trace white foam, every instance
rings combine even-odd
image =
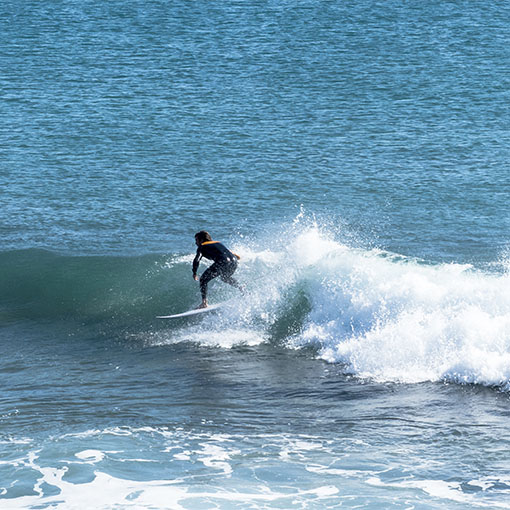
[[[96,450],[83,450],[85,451],[78,452],[74,455],[79,459],[89,463],[95,463],[99,462],[103,459],[105,455],[103,452]]]
[[[32,467],[40,472],[42,476],[34,488],[36,495],[24,496],[9,500],[9,508],[13,510],[30,508],[34,506],[52,508],[60,510],[80,510],[84,508],[93,508],[99,510],[115,508],[132,509],[148,509],[153,508],[178,510],[186,508],[200,508],[202,503],[206,507],[226,504],[228,502],[241,502],[249,506],[256,505],[261,502],[292,502],[299,498],[318,500],[335,496],[339,491],[337,487],[330,485],[322,485],[306,490],[295,488],[291,490],[287,487],[281,491],[262,485],[249,490],[239,487],[231,490],[219,487],[209,490],[193,488],[192,491],[181,479],[141,481],[121,479],[100,471],[94,472],[94,479],[87,483],[74,484],[63,480],[68,468],[42,468],[33,463]],[[58,494],[44,496],[41,488],[45,484],[58,488]],[[215,455],[224,453],[208,449],[207,451]],[[217,469],[218,465],[213,462],[212,468]]]
[[[198,455],[197,460],[203,463],[207,467],[221,470],[226,475],[230,475],[233,471],[231,466],[228,461],[230,461],[232,455],[235,455],[240,453],[239,449],[230,450],[230,451],[215,444],[209,442],[201,444],[202,448]]]
[[[449,482],[441,480],[411,480],[407,481],[386,483],[375,477],[369,477],[366,482],[367,484],[378,487],[388,487],[408,489],[417,489],[434,498],[450,501],[479,508],[501,508],[508,509],[510,506],[507,502],[493,500],[489,501],[485,501],[477,496],[477,494],[472,494],[464,492],[460,483],[456,482]]]
[[[146,438],[156,439],[157,449],[147,446],[154,457],[145,460],[162,463],[167,480],[157,477],[147,480],[147,475],[154,475],[154,469],[146,471],[138,464],[136,472],[119,470],[118,462],[128,461],[138,463],[137,459],[122,458],[123,452],[111,462],[102,462],[106,450],[78,449],[74,456],[76,460],[54,461],[55,465],[41,466],[50,459],[44,450],[31,452],[20,461],[22,466],[39,473],[30,495],[9,498],[9,509],[41,508],[70,509],[94,508],[101,510],[114,508],[137,509],[226,508],[241,503],[244,508],[277,507],[281,508],[334,505],[363,503],[363,496],[358,501],[351,494],[370,493],[370,488],[388,488],[411,503],[423,501],[424,497],[482,508],[504,508],[510,485],[506,478],[490,477],[462,481],[432,480],[412,476],[420,461],[411,457],[401,467],[402,476],[391,467],[381,472],[382,465],[365,455],[353,460],[351,446],[366,454],[367,444],[354,438],[307,435],[267,434],[244,435],[145,426],[121,429],[125,435],[138,436],[139,444]],[[116,427],[60,437],[61,442],[66,438],[86,444],[91,437],[104,440],[110,446],[113,438],[124,441]],[[77,465],[87,469],[87,476],[76,483],[70,475]],[[441,471],[442,462],[437,466],[430,464],[420,465],[419,472],[424,468]],[[469,484],[475,491],[465,491],[465,484]],[[8,495],[8,489],[0,489],[0,495]],[[136,478],[126,480],[126,474]]]
[[[29,438],[19,438],[7,437],[6,439],[2,439],[0,440],[0,444],[17,444],[21,445],[25,444],[29,444],[33,442],[33,440]]]
[[[307,221],[301,213],[290,229],[259,243],[258,252],[253,241],[234,247],[244,258],[239,278],[248,282],[248,294],[231,306],[205,318],[201,323],[177,330],[148,333],[152,344],[194,342],[209,347],[230,348],[240,345],[255,346],[272,340],[272,327],[299,291],[304,294],[310,306],[310,310],[299,333],[288,339],[287,346],[294,348],[315,346],[319,357],[329,362],[345,364],[345,370],[358,376],[377,380],[411,383],[426,381],[449,381],[497,386],[510,391],[510,272],[495,274],[484,272],[465,264],[430,265],[420,261],[378,250],[354,249],[340,243],[313,222]],[[228,292],[224,286],[213,287],[214,292]]]
[[[430,380],[449,380],[507,387],[510,379],[510,276],[476,272],[471,267],[452,264],[432,266],[403,258],[398,260],[376,251],[368,252],[349,250],[338,244],[336,250],[329,240],[323,245],[316,243],[318,252],[311,259],[307,254],[304,264],[313,259],[313,278],[308,280],[308,295],[312,308],[304,329],[288,343],[296,347],[313,344],[318,347],[320,357],[327,361],[345,363],[353,374],[383,381],[416,382]]]
[[[262,332],[250,329],[234,328],[224,329],[220,328],[214,329],[209,329],[203,325],[200,327],[196,326],[179,331],[177,335],[172,332],[171,334],[165,331],[150,335],[150,341],[146,335],[144,338],[146,342],[152,345],[166,345],[185,342],[196,343],[206,347],[215,347],[227,349],[238,346],[255,346],[267,342],[267,336]]]

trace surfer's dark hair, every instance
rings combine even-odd
[[[198,242],[203,243],[203,242],[212,241],[212,238],[210,234],[206,231],[201,231],[195,234],[195,238]]]

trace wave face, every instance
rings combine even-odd
[[[52,320],[73,319],[86,322],[98,322],[114,319],[123,321],[151,316],[153,307],[162,306],[166,301],[168,292],[185,292],[185,286],[180,284],[184,280],[178,272],[173,274],[169,281],[162,269],[168,261],[166,257],[149,255],[138,257],[114,257],[104,256],[90,257],[64,256],[41,250],[24,250],[1,253],[0,258],[0,277],[3,282],[0,298],[1,318],[5,321],[34,320]]]
[[[2,322],[71,320],[83,324],[98,324],[110,335],[127,335],[148,345],[187,342],[223,348],[266,343],[298,349],[309,349],[312,355],[331,363],[340,364],[348,374],[383,382],[405,382],[439,381],[480,384],[510,390],[510,276],[508,271],[491,272],[456,264],[433,264],[373,249],[354,248],[343,243],[316,224],[304,224],[298,220],[292,226],[257,241],[239,238],[229,244],[243,258],[237,277],[246,285],[247,293],[242,298],[235,290],[220,282],[210,283],[210,301],[228,301],[221,310],[197,318],[166,321],[155,320],[156,315],[180,312],[196,306],[199,300],[198,288],[191,278],[191,261],[194,254],[150,255],[138,257],[74,257],[33,250],[1,253],[0,260],[2,287],[0,298],[0,318]]]

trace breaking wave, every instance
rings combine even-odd
[[[0,297],[0,322],[65,319],[111,326],[108,330],[140,340],[147,345],[192,342],[205,346],[229,348],[239,345],[276,344],[296,349],[309,349],[312,355],[331,363],[341,364],[347,373],[374,380],[410,383],[433,381],[480,384],[510,390],[510,276],[508,271],[491,272],[459,264],[434,264],[374,249],[355,248],[341,242],[314,222],[302,222],[298,219],[290,227],[264,240],[239,238],[230,240],[230,245],[243,259],[237,276],[248,288],[245,297],[223,283],[213,282],[210,287],[211,301],[227,301],[220,310],[198,318],[163,321],[155,319],[156,315],[179,312],[196,306],[199,300],[198,289],[191,277],[190,264],[194,253],[129,257],[74,257],[33,250],[0,253],[0,275],[4,282]]]

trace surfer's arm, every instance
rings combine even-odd
[[[202,253],[201,255],[199,248],[193,261],[192,272],[193,270],[193,278],[196,280],[198,280],[197,272],[200,260],[202,257]]]
[[[239,261],[241,258],[239,255],[233,252],[231,252]]]

